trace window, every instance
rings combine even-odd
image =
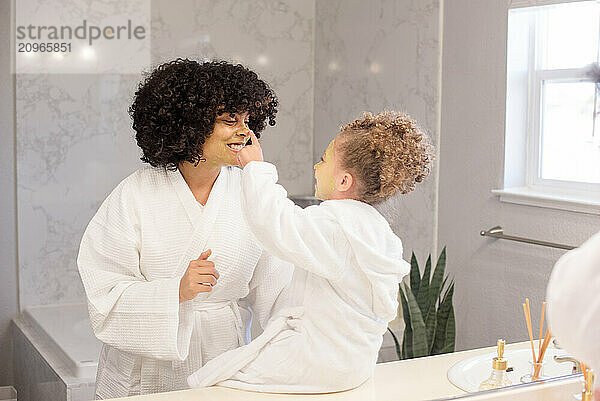
[[[579,203],[575,210],[600,213],[600,108],[599,89],[596,81],[600,71],[598,67],[600,52],[600,1],[578,1],[569,3],[509,9],[507,53],[507,97],[504,190],[496,191],[503,200],[530,204],[535,197],[544,200],[533,205],[564,208],[565,203]],[[553,199],[559,202],[552,204]]]

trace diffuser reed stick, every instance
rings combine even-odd
[[[536,357],[534,347],[532,330],[531,319],[529,304],[529,300],[530,299],[526,298],[526,304],[523,304],[523,308],[526,322],[530,339],[531,348],[532,352],[532,361],[536,361]]]
[[[540,351],[539,360],[538,358],[538,363],[542,362],[544,356],[550,342],[551,336],[551,334],[547,328],[546,330],[542,347]]]
[[[542,304],[542,308],[540,324],[539,333],[539,339],[538,352],[541,352],[542,342],[542,338],[544,319],[544,315],[546,304],[545,300]]]
[[[536,357],[532,327],[530,306],[530,302],[528,298],[526,298],[526,302],[522,304],[529,335],[532,354],[532,360],[533,368],[532,381],[538,381],[544,356],[547,348],[550,342],[551,335],[547,327],[542,342],[542,337],[544,322],[546,302],[542,302],[541,318],[539,328],[538,351],[538,356]]]
[[[549,331],[547,328],[546,330],[543,343],[539,351],[539,356],[537,362],[535,366],[534,373],[532,378],[533,382],[539,378],[540,371],[545,353],[550,341],[551,336]]]

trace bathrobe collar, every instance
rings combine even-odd
[[[194,229],[194,231],[189,241],[188,246],[180,261],[177,271],[178,275],[182,275],[185,271],[190,260],[197,259],[206,247],[209,236],[227,192],[230,171],[227,167],[223,167],[220,172],[212,188],[205,206],[203,207],[195,198],[193,194],[179,170],[167,172],[169,179],[189,218]]]
[[[174,171],[167,170],[167,175],[193,226],[196,229],[201,222],[203,214],[211,214],[210,211],[214,209],[218,209],[220,202],[217,200],[221,199],[226,189],[224,182],[228,180],[226,178],[227,172],[226,168],[222,168],[210,192],[206,205],[201,205],[196,199],[181,173],[178,169]]]

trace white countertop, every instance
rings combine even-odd
[[[201,389],[195,389],[117,399],[125,401],[213,401],[217,400],[248,401],[268,401],[284,399],[290,401],[300,400],[307,401],[317,400],[326,401],[379,401],[383,400],[406,401],[428,400],[465,394],[465,392],[452,385],[447,378],[447,372],[450,367],[459,361],[475,355],[493,352],[496,346],[429,357],[384,363],[376,365],[374,376],[361,386],[353,390],[338,393],[311,395],[277,394],[259,393],[230,389],[219,386]],[[529,347],[529,341],[506,345],[506,350],[520,349]]]

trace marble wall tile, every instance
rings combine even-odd
[[[20,303],[22,308],[33,305],[83,300],[84,295],[76,264],[76,255],[83,231],[102,201],[121,180],[140,166],[139,153],[134,140],[127,111],[133,88],[139,77],[128,75],[57,75],[17,75],[16,94],[17,134],[17,179]]]
[[[318,159],[330,141],[337,135],[340,126],[361,116],[363,111],[377,112],[386,109],[405,111],[415,118],[432,139],[435,146],[438,142],[439,88],[439,0],[386,0],[366,1],[316,0],[315,58],[315,87],[314,158]],[[412,250],[423,260],[434,249],[435,225],[436,170],[434,166],[431,176],[411,194],[398,196],[385,203],[380,208],[404,243],[404,254],[408,259]]]
[[[13,57],[16,73],[49,74],[137,74],[141,68],[146,68],[150,63],[150,0],[131,0],[127,1],[111,0],[94,1],[64,0],[50,2],[41,0],[22,0],[14,2],[14,19],[16,30],[17,51]],[[30,51],[26,47],[45,44],[42,51]],[[67,50],[57,51],[62,43]],[[51,46],[46,47],[49,43],[58,47]]]

